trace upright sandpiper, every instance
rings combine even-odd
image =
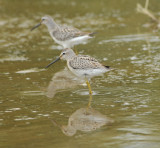
[[[51,16],[44,16],[43,18],[42,16],[41,22],[32,28],[31,30],[33,30],[38,27],[42,24],[44,24],[46,25],[51,36],[55,42],[61,45],[65,48],[70,48],[74,46],[75,45],[76,45],[86,42],[88,39],[93,38],[94,33],[83,32],[78,29],[65,25],[61,25],[57,24],[56,23],[52,18]]]
[[[105,66],[100,63],[94,58],[91,57],[87,55],[76,55],[72,49],[64,49],[61,53],[59,57],[48,65],[45,67],[47,68],[53,64],[54,63],[61,59],[63,59],[67,61],[67,65],[70,71],[74,73],[77,76],[81,78],[86,80],[86,83],[89,89],[90,96],[91,94],[92,96],[92,92],[91,87],[89,81],[89,79],[95,76],[97,76],[110,70],[110,68],[109,66]],[[90,107],[90,101],[88,106]]]

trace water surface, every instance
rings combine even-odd
[[[77,147],[90,148],[97,147],[104,148],[108,147],[127,148],[138,148],[142,147],[149,148],[160,148],[160,103],[159,99],[160,93],[160,39],[159,32],[155,32],[153,28],[149,25],[151,22],[148,17],[136,12],[136,5],[138,2],[144,5],[144,1],[137,0],[133,1],[123,0],[107,0],[109,1],[102,0],[98,1],[94,0],[77,1],[69,0],[59,0],[55,1],[49,0],[22,1],[14,0],[0,0],[0,11],[1,15],[0,22],[0,30],[1,34],[0,43],[0,91],[0,147],[7,148],[37,147],[41,148],[48,147],[73,148]],[[88,90],[83,81],[79,80],[67,70],[65,61],[58,62],[48,70],[43,69],[45,66],[60,54],[61,47],[54,42],[49,35],[45,26],[42,26],[32,32],[29,30],[40,21],[40,18],[46,14],[51,15],[58,23],[71,25],[85,31],[90,31],[97,32],[96,37],[84,45],[79,45],[75,47],[80,54],[87,54],[96,58],[104,64],[115,68],[115,70],[109,72],[104,75],[92,79],[91,84],[93,91],[93,98],[92,107],[102,118],[96,117],[96,119],[106,119],[114,120],[114,123],[99,126],[93,130],[85,131],[80,122],[76,122],[79,126],[78,130],[72,136],[68,136],[63,133],[59,125],[67,125],[70,118],[76,111],[87,107],[89,97]],[[160,13],[159,10],[160,4],[155,0],[151,0],[149,7],[159,18]],[[52,122],[56,121],[57,125]],[[86,115],[81,116],[86,118]]]

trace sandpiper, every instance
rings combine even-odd
[[[91,57],[87,55],[76,55],[72,49],[64,49],[61,53],[59,57],[44,68],[47,68],[53,64],[54,63],[61,59],[65,60],[67,61],[67,65],[70,71],[74,73],[77,76],[81,78],[86,80],[86,83],[89,89],[90,96],[91,94],[92,96],[92,92],[91,87],[89,81],[91,77],[97,76],[106,72],[110,70],[110,68],[109,66],[105,66],[100,63],[94,58]]]
[[[95,33],[83,32],[76,28],[71,27],[66,25],[60,25],[55,22],[51,16],[44,16],[43,18],[42,16],[41,22],[32,28],[31,31],[38,27],[42,24],[44,24],[46,25],[51,36],[55,42],[59,44],[65,48],[71,48],[75,45],[76,45],[86,42],[88,39],[93,38],[93,37]]]

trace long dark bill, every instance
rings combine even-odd
[[[60,60],[60,57],[58,57],[58,58],[49,64],[44,68],[47,68],[51,66],[51,65]]]
[[[31,31],[32,31],[37,28],[42,24],[40,23],[38,24],[31,29]]]

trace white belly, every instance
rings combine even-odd
[[[79,77],[84,79],[85,78],[92,78],[92,77],[101,75],[106,72],[107,72],[107,69],[74,69],[68,65],[68,64],[67,62],[68,67],[72,73]]]
[[[58,40],[53,36],[51,32],[50,33],[50,34],[54,41],[65,48],[71,48],[75,45],[82,44],[80,43],[85,43],[89,38],[93,38],[87,35],[79,37],[74,38],[69,40],[62,41]]]
[[[80,43],[85,43],[88,39],[93,38],[87,35],[84,36],[82,36],[74,38],[69,41],[71,45],[72,43],[73,47],[75,45],[82,44]]]

